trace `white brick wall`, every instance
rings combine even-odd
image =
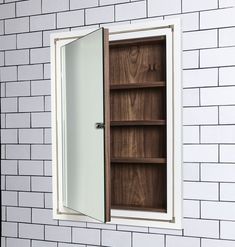
[[[235,247],[235,241],[235,177],[235,137],[234,133],[235,117],[235,18],[234,0],[164,0],[142,0],[136,1],[124,0],[0,0],[0,59],[1,101],[2,181],[2,194],[3,230],[2,247],[22,246],[27,247],[89,247],[93,246],[126,247],[152,246],[167,247],[179,246],[184,247]],[[182,22],[183,52],[183,132],[184,152],[183,177],[184,181],[183,222],[183,230],[176,230],[118,225],[92,224],[84,222],[58,221],[52,219],[51,154],[50,56],[49,39],[51,33],[93,26],[117,25],[113,22],[146,22],[155,19],[169,19],[180,18]]]

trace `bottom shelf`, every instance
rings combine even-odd
[[[129,205],[131,206],[115,205],[111,205],[111,209],[127,210],[145,211],[149,211],[156,212],[166,213],[168,211],[164,208],[155,208],[143,207],[133,206]]]
[[[153,211],[166,210],[167,191],[166,172],[166,166],[152,164],[142,165],[144,164],[118,163],[112,163],[111,170],[111,204],[114,207],[118,206],[119,209],[123,208],[134,210],[149,210]]]

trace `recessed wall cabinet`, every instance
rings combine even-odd
[[[109,28],[101,28],[97,30],[89,29],[80,31],[52,34],[51,41],[52,72],[53,158],[53,198],[54,218],[60,219],[125,224],[158,227],[181,228],[181,70],[180,23],[176,20],[172,21],[151,22],[144,24],[133,24],[122,26],[113,26]]]

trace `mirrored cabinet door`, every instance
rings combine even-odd
[[[109,163],[105,158],[105,153],[108,153],[106,141],[104,140],[108,138],[108,132],[104,128],[107,117],[108,110],[105,106],[105,100],[108,92],[105,84],[107,79],[104,71],[108,69],[106,60],[108,51],[107,38],[108,35],[106,29],[100,29],[61,47],[61,66],[62,72],[61,76],[62,118],[62,132],[63,182],[63,205],[66,207],[104,222],[109,220],[109,209],[106,204],[109,186],[105,186],[108,181],[108,167]]]

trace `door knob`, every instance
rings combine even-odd
[[[103,129],[105,126],[105,124],[103,123],[95,123],[96,130],[97,129]]]

